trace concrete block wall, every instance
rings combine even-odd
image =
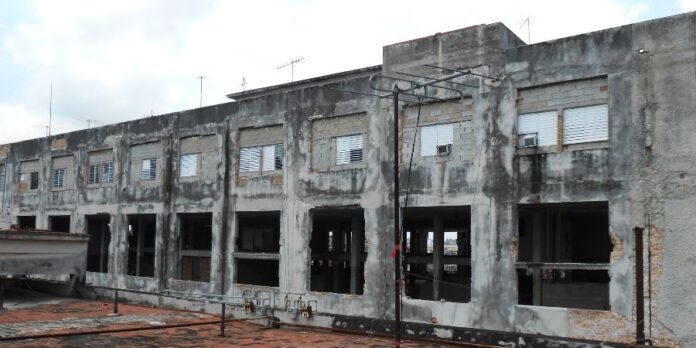
[[[59,191],[70,190],[74,189],[75,183],[75,165],[74,156],[68,155],[69,156],[64,156],[52,158],[51,169],[51,174],[49,177],[52,192],[53,191]],[[53,184],[53,171],[57,169],[65,169],[65,172],[63,180],[63,185],[60,187],[55,187]]]
[[[130,157],[129,176],[131,185],[159,185],[162,181],[162,168],[163,164],[162,157],[162,144],[159,142],[151,142],[151,143],[132,145],[130,151]],[[156,168],[156,176],[154,180],[149,180],[145,181],[141,180],[142,161],[146,159],[154,159],[157,161]]]
[[[199,180],[210,181],[214,179],[216,175],[216,170],[220,154],[220,147],[218,143],[218,138],[214,135],[204,135],[200,136],[192,136],[180,139],[180,148],[179,159],[182,155],[191,154],[197,154],[197,162],[196,175],[189,177],[180,177],[179,168],[180,163],[176,161],[176,170],[179,180],[188,181],[197,181]]]
[[[366,114],[356,114],[354,115],[346,115],[316,118],[312,122],[312,169],[318,171],[333,171],[346,169],[359,168],[364,166],[364,161],[360,164],[350,164],[336,165],[336,137],[361,134],[363,135],[363,155],[365,152],[366,136],[368,120]]]
[[[411,149],[414,145],[414,135],[416,135],[416,124],[418,117],[418,107],[408,107],[404,112],[401,148],[401,162],[405,164],[409,163],[413,149],[413,163],[417,165],[430,164],[442,161],[453,162],[472,162],[476,153],[472,119],[473,115],[473,101],[469,99],[464,101],[463,105],[458,103],[445,103],[441,102],[426,104],[421,107],[419,127],[431,126],[441,124],[453,124],[453,141],[451,154],[444,156],[421,156],[421,128],[419,128],[415,140],[415,148]]]
[[[574,81],[563,82],[551,85],[522,89],[518,92],[517,107],[519,114],[554,110],[601,104],[606,104],[608,100],[608,82],[606,77],[597,77]]]

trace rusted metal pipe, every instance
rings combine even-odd
[[[114,296],[113,313],[114,315],[118,315],[118,290],[115,290],[114,292]]]
[[[634,230],[634,249],[635,263],[636,309],[636,343],[641,344],[645,342],[644,325],[644,304],[643,263],[643,229],[636,227]]]
[[[226,306],[223,302],[223,304],[221,304],[221,308],[220,327],[220,337],[225,337],[225,312]]]
[[[394,273],[395,271],[394,280],[395,312],[394,316],[395,322],[395,332],[396,348],[400,347],[401,335],[401,325],[400,276],[400,247],[401,243],[400,236],[400,204],[399,197],[400,193],[399,176],[399,116],[398,112],[399,108],[399,97],[400,89],[395,84],[394,89],[394,119],[393,123],[394,127],[393,135],[394,139],[394,217]]]
[[[211,321],[188,323],[172,324],[156,326],[148,326],[124,328],[79,331],[65,332],[42,334],[25,336],[7,337],[0,337],[0,341],[11,341],[31,339],[37,339],[54,338],[74,336],[93,335],[115,333],[166,329],[195,326],[212,325],[219,324],[218,319]],[[247,321],[268,319],[270,317],[259,317],[257,318],[236,318],[225,320],[227,322]]]

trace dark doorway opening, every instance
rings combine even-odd
[[[17,219],[18,227],[21,229],[36,229],[36,216],[18,216]]]
[[[438,207],[410,208],[404,209],[402,247],[405,259],[403,272],[406,284],[406,295],[412,298],[438,301],[442,300],[454,302],[469,302],[471,291],[471,261],[470,206],[458,206],[456,207]]]
[[[108,273],[109,247],[111,238],[110,227],[110,216],[106,214],[99,214],[86,216],[87,232],[90,236],[87,253],[87,271],[103,273]]]
[[[185,280],[206,282],[210,282],[210,266],[212,246],[212,213],[179,213],[180,245],[179,254],[180,258],[179,269],[180,279]]]
[[[363,209],[351,208],[318,208],[312,210],[313,222],[312,237],[310,242],[311,252],[311,291],[357,294],[362,294],[364,286],[364,267],[367,254],[367,249],[365,245],[364,216]]]
[[[156,214],[145,214],[143,215],[128,215],[128,229],[127,234],[128,238],[128,251],[127,274],[132,276],[149,277],[154,277],[155,259],[156,231]]]
[[[561,307],[605,310],[609,309],[609,259],[612,248],[609,232],[609,215],[607,202],[592,202],[588,203],[567,203],[519,206],[519,245],[517,269],[518,279],[518,298],[520,304]]]
[[[49,230],[55,232],[59,232],[70,233],[70,216],[69,215],[65,216],[49,216]]]
[[[237,212],[238,224],[237,251],[235,255],[236,265],[236,283],[269,286],[278,286],[278,260],[280,229],[280,211],[270,211],[266,212]]]

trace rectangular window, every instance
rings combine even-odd
[[[180,156],[180,177],[191,177],[196,176],[198,158],[198,154],[186,154]]]
[[[274,145],[268,145],[263,147],[263,166],[262,164],[263,171],[282,170],[283,162],[283,144],[276,144]]]
[[[65,169],[61,168],[62,169],[54,169],[52,179],[52,183],[54,188],[60,188],[64,186]]]
[[[157,167],[157,163],[156,159],[146,159],[142,161],[141,178],[141,180],[155,180],[156,178]]]
[[[612,248],[609,232],[609,217],[608,204],[604,202],[590,202],[586,203],[561,203],[542,205],[519,205],[518,260],[516,264],[518,279],[518,299],[520,304],[542,306],[605,310],[609,309],[609,265]]]
[[[105,183],[112,183],[114,178],[113,171],[113,164],[112,162],[102,163],[102,182]]]
[[[242,148],[240,151],[240,172],[252,172],[259,171],[260,161],[260,155],[261,147],[250,147],[248,148]]]
[[[178,214],[179,218],[179,229],[180,233],[179,254],[180,258],[179,269],[180,279],[185,280],[208,282],[210,279],[210,264],[212,248],[212,213],[184,213]]]
[[[364,211],[360,209],[353,209],[338,208],[334,209],[312,209],[313,223],[310,242],[311,256],[311,279],[310,290],[314,291],[353,294],[363,294],[365,266],[367,255],[367,249],[365,249],[365,232]]]
[[[89,171],[88,184],[98,184],[99,182],[99,166],[97,165],[90,165],[89,167]]]
[[[336,165],[354,163],[361,163],[363,158],[363,134],[355,135],[336,137]]]
[[[238,212],[239,230],[238,237],[236,242],[238,251],[244,253],[263,253],[265,257],[261,258],[254,255],[243,255],[237,254],[235,258],[237,265],[236,283],[269,286],[278,286],[278,260],[268,260],[268,256],[278,254],[279,250],[280,222],[280,212],[276,211],[270,212]]]
[[[557,125],[558,121],[558,115],[557,111],[550,111],[544,112],[522,114],[518,116],[518,135],[536,135],[537,141],[537,146],[557,145],[558,133]]]
[[[33,190],[38,189],[39,183],[39,172],[31,172],[30,175],[30,189]]]
[[[92,272],[108,273],[109,247],[111,238],[110,227],[110,217],[106,214],[100,214],[98,215],[89,215],[85,216],[86,220],[87,232],[90,236],[87,248],[87,271]]]
[[[437,154],[437,147],[440,146],[453,144],[453,123],[443,124],[421,127],[421,156],[433,156]]]
[[[403,221],[404,258],[406,294],[412,298],[435,301],[470,302],[471,272],[471,260],[470,207],[464,206],[441,208],[409,208],[404,210]]]
[[[128,243],[127,274],[132,276],[149,277],[153,277],[154,273],[156,234],[156,215],[152,214],[144,215],[128,215],[128,230],[127,237]]]
[[[564,144],[571,144],[588,142],[603,141],[608,140],[608,104],[565,109],[563,115],[563,140]]]

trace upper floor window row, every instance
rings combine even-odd
[[[609,117],[608,82],[605,76],[586,79],[571,81],[523,89],[519,91],[517,100],[518,116],[517,121],[518,147],[555,146],[607,141],[609,137]]]
[[[608,104],[588,106],[564,109],[560,112],[554,111],[520,114],[518,118],[518,143],[520,147],[558,145],[561,138],[564,145],[603,141],[608,141]],[[563,127],[558,127],[559,117],[562,121]]]

